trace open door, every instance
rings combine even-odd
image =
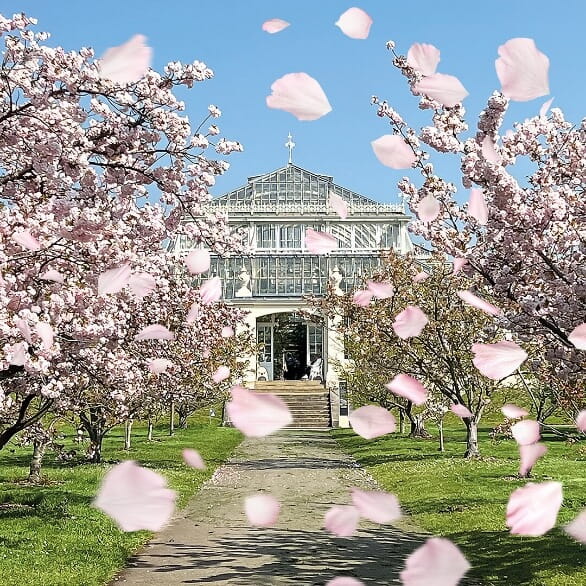
[[[266,380],[270,381],[274,380],[273,339],[273,327],[272,323],[257,323],[256,339],[260,347],[257,360],[257,380]]]

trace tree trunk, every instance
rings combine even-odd
[[[427,439],[431,437],[425,428],[425,423],[423,417],[420,415],[412,415],[410,418],[410,423],[411,427],[410,430],[409,437],[414,437],[425,438]]]
[[[400,434],[404,435],[405,431],[405,414],[402,408],[399,411],[399,420]]]
[[[131,446],[131,434],[133,422],[132,418],[125,422],[125,429],[124,446],[124,450],[130,450]]]
[[[34,440],[33,445],[33,453],[30,464],[29,471],[28,482],[38,484],[41,480],[41,473],[42,461],[47,445],[45,442],[38,440]]]
[[[182,404],[180,404],[177,410],[177,412],[179,416],[179,428],[183,429],[187,429],[188,425],[187,423],[188,415],[188,409],[186,405]]]
[[[480,456],[480,451],[478,445],[478,420],[471,418],[464,418],[463,420],[467,428],[466,445],[465,457],[470,459],[471,458],[475,458]]]
[[[173,400],[172,400],[170,405],[170,409],[169,430],[169,435],[172,436],[174,435],[174,429],[175,409],[175,404]]]
[[[439,420],[437,424],[439,435],[439,451],[444,452],[445,450],[444,441],[443,424],[443,420]]]
[[[152,441],[153,437],[153,424],[152,419],[149,418],[148,421],[148,428],[147,439],[148,441]]]
[[[88,455],[91,463],[100,463],[101,461],[103,439],[106,433],[106,419],[102,408],[98,407],[90,407],[89,412],[89,416],[85,413],[80,413],[80,421],[87,432],[90,440],[90,445]]]

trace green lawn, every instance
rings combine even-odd
[[[189,425],[187,430],[176,430],[174,437],[168,437],[164,426],[156,428],[153,442],[146,441],[146,428],[135,423],[133,431],[133,448],[128,452],[123,451],[123,429],[114,429],[105,441],[103,453],[104,463],[99,465],[81,463],[65,464],[56,462],[49,452],[44,463],[45,485],[31,486],[23,482],[28,473],[30,449],[17,448],[11,451],[10,446],[0,452],[0,585],[5,586],[77,586],[92,586],[107,583],[124,564],[127,558],[152,535],[145,531],[126,533],[119,531],[111,520],[90,505],[105,472],[111,465],[122,460],[132,459],[163,474],[171,487],[179,493],[178,505],[182,507],[219,464],[229,456],[242,437],[238,430],[207,425],[206,419]],[[182,463],[181,450],[186,447],[196,448],[209,466],[204,472],[189,468]]]
[[[446,431],[446,454],[437,452],[437,442],[432,440],[415,440],[395,434],[371,441],[362,439],[349,430],[334,430],[333,434],[344,449],[350,453],[369,471],[382,487],[398,496],[404,510],[415,524],[431,533],[447,537],[460,547],[473,567],[469,575],[482,581],[484,585],[586,586],[586,547],[568,537],[558,528],[572,519],[586,504],[586,445],[569,445],[553,438],[544,438],[549,452],[536,464],[532,481],[560,480],[564,485],[564,499],[556,528],[540,538],[523,537],[510,535],[505,524],[505,511],[510,492],[528,482],[515,477],[518,469],[518,454],[515,442],[511,439],[495,445],[488,436],[490,427],[484,427],[479,435],[483,460],[467,462],[460,456],[464,450],[464,427],[453,424]]]

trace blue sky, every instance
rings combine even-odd
[[[471,95],[464,102],[472,123],[492,91],[499,88],[494,66],[498,46],[513,37],[531,37],[550,59],[550,86],[555,105],[563,109],[568,119],[579,122],[585,114],[586,77],[584,73],[586,3],[581,0],[546,1],[540,0],[494,0],[484,3],[467,0],[400,2],[396,0],[362,0],[356,3],[336,0],[246,0],[201,1],[101,0],[97,2],[57,0],[26,0],[2,2],[2,12],[6,15],[21,11],[40,20],[37,29],[52,33],[49,43],[73,50],[83,46],[93,46],[98,56],[108,47],[120,44],[136,33],[145,34],[154,52],[153,68],[160,70],[168,61],[202,59],[217,75],[186,94],[187,112],[192,122],[197,124],[211,102],[224,111],[218,122],[224,136],[241,141],[246,151],[230,156],[231,168],[212,190],[217,195],[244,184],[248,176],[270,171],[287,163],[286,138],[290,130],[297,145],[294,155],[295,163],[317,172],[332,175],[337,183],[384,202],[398,202],[396,182],[405,173],[382,167],[373,154],[369,142],[388,131],[388,125],[376,116],[369,97],[374,94],[389,101],[407,120],[420,127],[426,120],[399,73],[392,66],[384,43],[391,38],[404,55],[413,42],[434,43],[442,52],[438,71],[458,76]],[[288,113],[267,108],[264,102],[273,81],[286,73],[303,71],[319,80],[334,109],[319,121],[301,122]],[[359,6],[371,15],[374,21],[368,40],[351,40],[333,25],[341,13],[351,6]],[[547,97],[512,105],[505,126],[536,113]],[[291,27],[271,36],[260,29],[264,20],[277,17],[290,21]],[[439,168],[448,172],[453,168],[447,162]]]

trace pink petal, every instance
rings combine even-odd
[[[393,169],[406,169],[412,167],[417,160],[417,157],[412,149],[400,135],[394,135],[386,134],[371,142],[371,145],[375,155],[382,164]]]
[[[573,329],[573,330],[568,336],[568,340],[578,349],[582,350],[586,350],[586,322]]]
[[[64,281],[64,277],[61,273],[56,270],[52,269],[51,269],[40,275],[40,279],[53,281],[62,284]]]
[[[131,268],[129,264],[124,264],[120,266],[103,272],[98,278],[98,295],[100,296],[117,293],[123,289],[129,282],[131,275]]]
[[[213,382],[217,384],[229,378],[230,374],[230,369],[226,366],[220,366],[215,372],[212,377]]]
[[[150,65],[152,54],[151,48],[145,45],[146,38],[142,35],[135,35],[128,41],[122,45],[108,49],[104,54],[99,63],[99,67],[100,77],[107,80],[122,84],[131,83],[138,81],[145,75]]]
[[[355,532],[360,518],[360,514],[357,508],[351,505],[337,505],[330,508],[326,513],[324,519],[324,526],[326,530],[340,537],[351,537]]]
[[[155,324],[144,327],[138,334],[135,335],[134,339],[138,341],[143,340],[157,339],[162,340],[173,340],[175,336],[164,326],[159,324]]]
[[[471,411],[466,407],[462,404],[453,404],[450,406],[450,410],[456,415],[461,418],[471,418],[473,415]]]
[[[36,332],[42,340],[43,348],[48,349],[53,345],[54,339],[54,331],[50,324],[42,322],[38,322],[35,328]]]
[[[368,37],[373,20],[365,11],[357,7],[353,7],[344,12],[339,18],[335,25],[338,26],[345,35],[353,39],[365,39]]]
[[[549,109],[554,99],[553,97],[542,104],[539,111],[539,116],[542,117],[546,117]]]
[[[27,351],[24,343],[22,342],[13,345],[10,350],[11,357],[9,360],[9,364],[17,366],[22,366],[26,363]]]
[[[387,389],[399,396],[404,397],[416,405],[422,405],[427,399],[427,391],[423,385],[417,379],[405,374],[399,374],[389,383],[385,385]]]
[[[519,446],[520,454],[520,465],[519,474],[523,477],[527,475],[527,473],[531,471],[538,459],[544,455],[547,451],[547,447],[543,444],[537,443],[522,445]]]
[[[270,494],[260,493],[245,498],[245,513],[250,524],[259,527],[271,527],[277,522],[281,506],[278,500]]]
[[[369,290],[358,290],[353,293],[353,302],[357,305],[362,306],[360,307],[365,307],[369,305],[373,297],[373,293]]]
[[[419,283],[425,280],[430,276],[427,272],[423,271],[422,271],[413,277],[413,282],[415,283]]]
[[[234,329],[230,326],[226,326],[222,328],[221,333],[221,337],[225,338],[229,338],[234,336]]]
[[[305,235],[305,244],[308,251],[314,254],[327,254],[338,248],[338,243],[336,238],[329,233],[316,231],[307,227]]]
[[[394,292],[394,288],[392,284],[387,282],[376,282],[371,280],[367,280],[367,289],[376,297],[380,299],[388,298],[393,296]]]
[[[147,273],[136,273],[131,275],[128,285],[133,293],[139,300],[153,292],[156,287],[156,281],[154,277]]]
[[[586,510],[583,510],[572,522],[566,525],[564,529],[566,533],[578,541],[586,544]]]
[[[498,152],[497,152],[493,138],[487,135],[484,138],[482,142],[482,153],[485,159],[489,162],[495,164],[499,164],[502,162],[502,158]]]
[[[538,50],[533,39],[525,38],[513,38],[498,48],[499,57],[495,62],[496,72],[502,87],[502,93],[513,101],[526,101],[549,94],[548,73],[550,59]]]
[[[194,302],[191,306],[186,318],[187,323],[192,323],[199,317],[200,313],[200,307],[198,303],[199,302]]]
[[[453,262],[453,272],[452,274],[454,275],[460,272],[464,266],[469,262],[466,258],[456,257]]]
[[[15,322],[16,327],[18,328],[22,335],[25,340],[30,344],[32,343],[31,331],[28,322],[22,319],[17,319]]]
[[[440,202],[432,195],[428,194],[427,196],[420,200],[417,206],[417,213],[419,220],[426,222],[431,222],[436,219],[440,212],[441,208]]]
[[[417,549],[407,558],[405,569],[401,572],[400,577],[403,586],[456,586],[471,566],[458,548],[450,540],[442,538],[429,538],[425,544]]]
[[[354,505],[358,510],[361,516],[375,523],[387,523],[399,519],[402,515],[398,499],[395,495],[382,491],[363,491],[356,488],[352,488],[352,501]]]
[[[397,336],[402,339],[419,336],[429,320],[423,311],[418,306],[409,306],[397,315],[393,324],[392,325],[394,331]]]
[[[415,43],[410,48],[407,54],[407,64],[424,75],[427,76],[433,75],[436,71],[437,66],[440,60],[440,51],[434,46],[430,44],[425,44]]]
[[[413,87],[414,93],[423,94],[447,107],[452,107],[462,102],[465,97],[469,95],[467,91],[458,79],[454,76],[438,73],[423,78]]]
[[[290,26],[290,23],[284,20],[278,18],[274,18],[266,21],[262,24],[262,30],[270,34],[278,33],[279,32]]]
[[[326,586],[365,586],[363,582],[354,578],[347,576],[341,576],[333,579],[327,582]]]
[[[29,230],[25,230],[20,232],[12,234],[12,238],[16,243],[29,250],[38,251],[41,247],[41,245],[37,239],[31,234]]]
[[[537,421],[531,420],[523,420],[518,422],[511,427],[511,430],[513,437],[519,445],[526,445],[533,444],[539,441],[540,437],[540,425]]]
[[[580,411],[576,419],[576,425],[578,430],[586,433],[586,410],[581,410],[583,411]]]
[[[516,489],[510,496],[507,507],[506,518],[506,523],[510,530],[511,534],[534,536],[542,535],[554,527],[563,498],[561,482],[545,482],[539,484],[529,483],[523,487]]]
[[[255,393],[239,386],[234,386],[231,390],[232,400],[226,404],[227,413],[233,425],[248,437],[264,437],[292,423],[292,416],[288,407],[282,399],[270,393]]]
[[[473,363],[478,370],[485,376],[494,380],[500,380],[514,373],[527,358],[527,354],[520,346],[513,342],[509,341],[504,341],[493,344],[481,344],[477,343],[472,345],[472,350],[475,355],[473,359]]]
[[[468,214],[476,220],[481,225],[486,225],[488,222],[488,217],[489,213],[487,204],[486,203],[484,195],[481,189],[475,188],[471,188],[468,205]]]
[[[133,461],[125,461],[115,466],[105,475],[98,494],[92,505],[101,510],[113,519],[123,531],[132,531],[143,530],[158,531],[169,522],[175,507],[176,493],[166,487],[166,480],[161,476],[153,471],[139,466]]]
[[[329,205],[332,210],[342,219],[346,219],[348,216],[348,203],[340,196],[333,192],[329,192]]]
[[[332,109],[327,97],[319,83],[305,72],[287,74],[274,82],[271,87],[272,94],[266,98],[267,107],[283,110],[292,114],[299,120],[315,120],[329,113]]]
[[[395,420],[392,414],[384,408],[373,405],[367,405],[354,410],[348,418],[353,429],[357,434],[366,439],[371,439],[394,432],[396,428]]]
[[[497,316],[502,314],[501,310],[495,306],[489,303],[478,297],[469,291],[458,291],[457,294],[464,302],[471,306],[481,310],[490,315]]]
[[[197,249],[190,252],[185,259],[186,266],[191,274],[199,274],[207,272],[210,268],[211,258],[210,252],[206,249]]]
[[[182,453],[184,462],[189,466],[193,468],[201,470],[205,470],[206,466],[203,459],[197,450],[185,448]]]
[[[505,404],[501,409],[502,413],[509,419],[516,419],[521,418],[529,414],[525,409],[524,409],[517,406],[513,404]]]
[[[208,305],[212,304],[220,299],[222,295],[222,283],[219,277],[217,276],[207,280],[201,285],[199,290],[201,301],[204,305]]]
[[[167,359],[162,358],[158,358],[150,361],[148,366],[150,371],[155,374],[160,374],[165,372],[169,367],[173,366],[173,362]]]

